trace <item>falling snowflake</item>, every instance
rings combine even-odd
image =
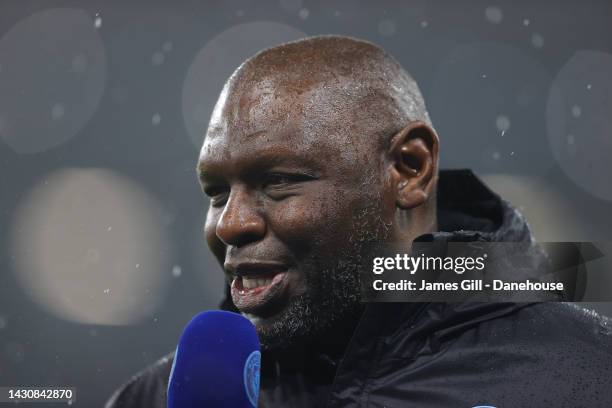
[[[51,116],[53,120],[59,120],[64,116],[65,110],[63,104],[59,103],[57,103],[52,107],[51,112]]]
[[[490,23],[497,24],[501,23],[503,19],[503,14],[501,8],[494,6],[490,6],[485,9],[485,16],[486,20],[490,22]]]
[[[534,47],[537,48],[542,48],[544,44],[544,40],[542,36],[540,34],[534,33],[531,38],[531,42]]]
[[[499,131],[504,132],[505,132],[510,128],[511,124],[510,120],[507,116],[503,115],[499,115],[496,119],[496,126]]]
[[[172,275],[176,278],[180,277],[182,273],[182,268],[178,265],[174,265],[172,269]]]
[[[151,62],[152,60],[152,65],[157,66],[162,65],[165,59],[165,58],[164,54],[161,52],[155,52],[152,57]]]
[[[94,20],[94,27],[99,29],[102,25],[102,18],[98,15],[100,14],[96,13],[96,16]]]
[[[173,47],[173,43],[169,41],[167,41],[162,45],[162,49],[164,52],[168,52],[172,51]]]

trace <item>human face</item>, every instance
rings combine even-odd
[[[359,306],[359,286],[357,272],[361,247],[365,242],[380,239],[385,235],[382,177],[378,160],[365,150],[366,143],[356,143],[352,135],[342,134],[335,117],[321,120],[321,107],[308,105],[317,91],[296,95],[287,93],[276,85],[268,83],[253,87],[249,91],[229,96],[226,88],[217,106],[201,151],[198,167],[202,188],[211,199],[205,225],[205,240],[221,265],[231,286],[232,299],[237,308],[256,325],[263,347],[275,348],[283,342],[299,341],[320,332]]]

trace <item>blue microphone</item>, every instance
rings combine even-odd
[[[167,408],[195,408],[212,407],[251,408],[256,407],[259,393],[260,359],[260,345],[255,328],[251,322],[239,314],[225,311],[207,311],[197,315],[189,322],[181,336],[175,355],[168,386]]]

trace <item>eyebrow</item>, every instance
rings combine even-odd
[[[290,165],[292,167],[299,167],[318,172],[319,167],[315,161],[306,157],[302,154],[297,153],[292,149],[288,147],[282,147],[276,146],[273,148],[269,146],[259,149],[249,155],[251,157],[230,159],[231,160],[238,160],[241,162],[240,173],[251,173],[255,167],[257,170],[266,169],[276,166]],[[224,161],[213,161],[205,165],[210,168],[207,172],[204,168],[205,162],[199,162],[196,169],[198,176],[201,181],[211,173],[218,173],[214,168],[221,165]],[[252,134],[255,136],[258,134]]]

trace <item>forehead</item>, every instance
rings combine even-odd
[[[337,160],[354,160],[359,144],[355,141],[353,111],[348,104],[340,102],[342,96],[339,87],[305,81],[287,81],[285,77],[267,77],[245,86],[226,85],[214,110],[200,155],[200,162],[212,160],[227,160],[247,155],[262,155],[269,158],[275,154],[310,157],[325,160],[331,155],[335,155]]]

